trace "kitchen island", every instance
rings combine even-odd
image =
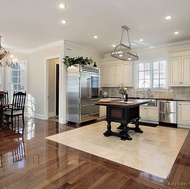
[[[122,139],[120,140],[132,140],[132,138],[128,133],[129,130],[133,130],[136,132],[143,133],[143,132],[139,127],[139,121],[140,117],[139,108],[140,105],[145,104],[149,102],[149,100],[141,100],[137,99],[139,100],[121,101],[101,101],[94,103],[97,105],[106,106],[106,115],[107,127],[107,131],[103,133],[105,135],[104,136],[108,137],[112,135],[117,136],[118,136]],[[120,125],[117,129],[121,131],[119,132],[113,132],[111,129],[111,122],[118,122],[121,124]],[[128,127],[128,123],[132,123],[131,122],[136,125],[135,126],[134,128],[130,127]]]

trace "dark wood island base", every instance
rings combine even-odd
[[[132,140],[132,138],[128,133],[129,130],[134,130],[134,131],[139,133],[143,133],[143,132],[139,127],[139,118],[140,120],[139,111],[139,105],[144,104],[149,102],[146,100],[134,100],[130,103],[126,102],[111,101],[107,102],[99,102],[95,104],[98,105],[102,105],[106,106],[106,111],[107,131],[102,134],[107,137],[112,136],[116,136],[120,137],[121,140]],[[111,129],[111,122],[116,122],[120,123],[120,125],[117,129],[122,130],[118,132],[113,132]],[[129,123],[131,123],[135,124],[135,127],[133,128],[128,126]]]

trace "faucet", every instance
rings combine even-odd
[[[141,84],[141,88],[144,84],[143,91],[143,98],[147,97],[146,96],[146,94],[149,99],[151,95],[150,94],[151,92],[149,87],[148,88],[146,92],[145,87],[146,89],[145,84],[147,84],[149,86],[149,84],[147,81],[145,81]]]

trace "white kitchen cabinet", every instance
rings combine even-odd
[[[123,84],[123,63],[118,63],[115,65],[116,75],[116,79],[115,77],[116,81],[115,84],[116,82],[116,86],[120,86],[121,84],[122,82]]]
[[[116,78],[115,71],[115,63],[112,61],[107,62],[104,66],[103,64],[101,67],[101,87],[114,87],[116,86],[115,81],[115,76]]]
[[[124,63],[123,61],[117,60],[111,60],[113,61],[109,61],[103,62],[101,69],[101,87],[118,87],[122,84],[121,83],[127,87],[131,87],[132,86],[131,73],[132,69],[131,62]]]
[[[130,62],[126,62],[128,63],[124,63],[123,66],[123,73],[124,71],[123,76],[123,84],[128,87],[131,86],[132,88],[132,80],[131,76],[132,68],[132,63]]]
[[[170,61],[170,86],[190,86],[190,56],[180,56],[176,57],[172,57]]]
[[[124,86],[128,87],[131,87],[132,86],[131,73],[132,69],[131,71],[131,62],[124,63],[122,60],[121,63],[117,63],[116,66],[116,85],[119,86],[121,85],[121,82]]]
[[[151,106],[141,105],[140,108],[140,117],[141,117],[140,121],[144,121],[144,120],[156,122],[158,121],[158,106]]]
[[[99,107],[100,109],[100,117],[106,117],[106,106],[101,106]]]
[[[190,115],[189,117],[190,109],[190,102],[184,101],[178,101],[178,127],[181,127],[190,129]]]

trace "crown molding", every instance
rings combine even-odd
[[[47,44],[43,46],[35,48],[30,50],[30,53],[38,52],[44,50],[45,50],[56,47],[63,45],[64,45],[64,40],[61,40],[59,41]]]
[[[25,49],[21,49],[11,46],[5,46],[6,49],[10,51],[12,52],[10,53],[22,53],[26,54],[37,52],[44,50],[45,50],[59,46],[64,45],[64,40],[59,40],[61,41],[57,41],[52,43],[47,44],[43,46],[32,49],[27,50]]]
[[[151,46],[142,48],[132,49],[133,50],[138,51],[136,50],[140,51],[154,49],[164,48],[176,46],[188,44],[190,45],[190,40],[188,40],[179,42],[164,44],[165,45]]]
[[[87,51],[101,56],[104,56],[104,54],[99,53],[93,50],[89,49],[85,47],[83,47],[74,43],[70,42],[65,40],[65,42],[64,40],[65,44],[71,45],[79,48]]]

